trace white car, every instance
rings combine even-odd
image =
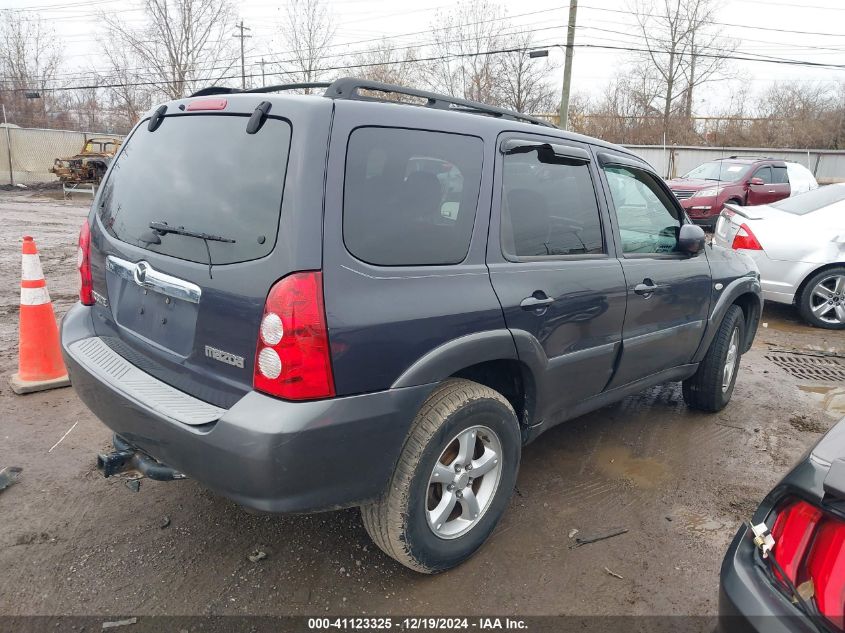
[[[714,244],[743,251],[754,259],[759,267],[764,299],[797,306],[803,318],[813,325],[830,329],[845,329],[845,182],[823,187],[767,205],[749,207],[727,204],[715,227]]]

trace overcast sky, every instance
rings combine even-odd
[[[724,0],[718,18],[725,36],[739,41],[738,55],[772,57],[845,66],[845,2],[838,0]],[[361,50],[385,35],[398,46],[423,45],[430,40],[436,11],[455,5],[441,0],[328,0],[337,27],[336,46],[332,49],[338,56]],[[98,67],[97,52],[98,13],[102,11],[119,11],[128,23],[140,23],[141,14],[132,10],[133,0],[0,0],[0,8],[26,8],[48,20],[65,46],[64,73],[77,73],[80,67]],[[759,62],[732,61],[731,70],[738,79],[714,83],[700,89],[696,96],[695,111],[699,116],[717,113],[740,82],[750,83],[755,92],[764,90],[774,81],[845,81],[845,69],[812,68]],[[579,0],[576,44],[638,46],[634,17],[629,13],[630,0]],[[245,0],[237,4],[237,10],[254,37],[248,41],[247,73],[260,73],[259,58],[269,59],[285,49],[276,36],[285,1]],[[564,44],[569,3],[545,0],[503,1],[515,30],[534,30],[537,44]],[[577,47],[574,60],[573,91],[596,95],[632,53]],[[551,58],[561,66],[552,78],[559,87],[563,56],[560,49],[552,49]],[[331,63],[341,64],[337,57]]]

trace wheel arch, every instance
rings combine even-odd
[[[536,406],[536,379],[533,369],[519,358],[512,334],[507,328],[473,333],[453,339],[429,351],[415,362],[393,383],[392,388],[400,388],[441,382],[449,378],[457,377],[475,381],[501,393],[512,405],[522,426],[530,425]]]
[[[762,312],[762,306],[758,296],[752,292],[746,292],[736,297],[731,305],[736,305],[742,309],[744,317],[745,329],[745,339],[742,346],[743,352],[749,351],[758,327]]]
[[[744,304],[743,313],[753,320],[746,322],[746,334],[743,353],[749,348],[753,340],[762,310],[762,291],[759,280],[755,273],[742,276],[734,280],[727,285],[718,299],[710,314],[702,340],[692,362],[701,363],[729,307],[736,304],[742,309]]]
[[[533,373],[525,363],[514,359],[501,359],[482,362],[463,368],[449,377],[463,378],[473,381],[488,387],[502,394],[512,406],[523,429],[531,425],[536,407],[536,383]]]

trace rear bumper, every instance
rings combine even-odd
[[[742,527],[734,539],[724,559],[721,570],[719,600],[719,630],[723,633],[818,633],[809,620],[800,613],[769,581],[759,564],[748,528]]]
[[[270,512],[312,511],[357,505],[377,497],[386,487],[414,416],[433,386],[426,385],[313,402],[287,402],[251,391],[213,422],[196,426],[181,423],[156,411],[156,402],[145,403],[143,399],[97,377],[68,348],[77,341],[95,336],[89,308],[78,304],[68,312],[62,323],[62,347],[71,382],[81,399],[104,424],[135,447],[242,505]]]

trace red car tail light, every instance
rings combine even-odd
[[[736,250],[740,249],[751,250],[764,250],[757,238],[747,224],[743,223],[740,227],[734,238],[732,245],[732,249]]]
[[[307,400],[331,397],[335,394],[323,297],[321,271],[310,271],[292,274],[276,283],[271,289],[268,295],[258,337],[254,374],[254,389],[282,398],[292,400]]]
[[[89,306],[94,305],[93,285],[90,261],[90,229],[87,219],[81,227],[78,241],[77,260],[77,266],[80,280],[79,295],[79,299],[82,304]]]
[[[845,558],[845,522],[831,518],[824,521],[818,530],[806,565],[806,574],[814,581],[815,599],[820,613],[840,629],[845,629]]]
[[[775,544],[772,554],[791,583],[796,587],[812,579],[814,589],[813,598],[820,613],[838,628],[845,630],[845,522],[804,501],[791,501],[779,510],[772,532]],[[783,582],[781,575],[775,570],[775,578]]]
[[[798,585],[798,574],[801,563],[804,559],[815,531],[822,516],[821,510],[804,501],[800,501],[785,508],[779,513],[772,531],[776,544],[773,554],[788,578],[794,585]],[[775,572],[776,577],[780,577],[779,573]]]

